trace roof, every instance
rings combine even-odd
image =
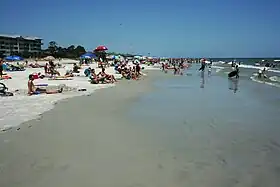
[[[0,34],[0,37],[15,38],[20,38],[21,37],[27,40],[37,40],[37,39],[41,40],[43,39],[38,37],[24,36],[18,35],[14,35]]]

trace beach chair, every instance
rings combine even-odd
[[[0,96],[13,96],[13,93],[9,92],[7,92],[8,89],[4,83],[0,83]]]

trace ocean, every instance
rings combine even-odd
[[[154,83],[156,88],[154,92],[145,94],[135,103],[128,115],[142,131],[148,131],[154,140],[155,147],[161,147],[161,153],[165,159],[173,159],[174,171],[182,171],[182,178],[192,186],[277,186],[280,181],[280,156],[280,106],[280,91],[278,87],[253,81],[251,77],[255,70],[241,68],[240,80],[228,80],[227,75],[228,69],[223,69],[217,72],[213,69],[212,75],[208,76],[207,70],[203,75],[197,71],[200,65],[194,65],[181,76],[175,76],[167,80],[159,80]]]
[[[279,60],[280,58],[274,57],[276,58],[211,58],[211,60],[213,60],[215,62],[223,61],[224,62],[231,62],[235,60],[237,62],[242,62],[244,64],[251,65],[255,65],[253,64],[258,63],[262,61],[263,60],[267,61],[268,62],[274,62],[274,60]]]

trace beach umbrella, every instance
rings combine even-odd
[[[90,52],[88,52],[80,56],[81,59],[89,59],[96,58],[96,55]]]
[[[48,56],[43,59],[45,60],[49,60],[47,61],[54,60],[56,59],[52,56]]]
[[[109,49],[105,46],[100,46],[96,47],[97,48],[93,51],[105,51]]]
[[[4,58],[5,60],[12,61],[18,61],[23,60],[23,58],[19,56],[13,55],[12,56],[8,56]]]

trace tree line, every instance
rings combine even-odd
[[[55,41],[50,41],[47,49],[42,49],[41,51],[34,53],[35,52],[32,53],[28,51],[19,52],[17,51],[10,51],[10,55],[14,55],[23,57],[24,58],[43,58],[47,56],[52,56],[56,58],[70,58],[74,59],[79,58],[82,54],[86,53],[86,51],[84,47],[79,45],[78,46],[70,45],[69,47],[65,47],[65,48],[58,45]],[[2,52],[0,55],[0,58],[4,58],[5,57]]]
[[[52,42],[49,42],[48,48],[44,50],[42,50],[42,53],[45,55],[50,55],[56,58],[78,58],[85,53],[86,53],[86,51],[84,47],[79,45],[77,46],[71,45],[68,47],[64,48],[58,45],[55,41],[50,41]]]
[[[40,52],[36,53],[31,53],[27,51],[20,52],[20,53],[16,51],[10,51],[11,55],[15,55],[20,56],[24,58],[43,58],[47,56],[52,56],[56,58],[67,58],[76,59],[80,57],[82,55],[86,53],[86,51],[84,47],[80,45],[77,46],[71,45],[69,47],[65,47],[59,46],[57,42],[53,41],[50,41],[48,45],[47,49],[42,49]],[[112,52],[106,52],[108,53],[100,52],[95,52],[96,56],[99,58],[105,59],[106,57],[106,55],[115,55],[115,56],[119,55],[127,57],[134,56],[131,54],[122,53]],[[4,58],[3,54],[0,54],[0,58]]]

